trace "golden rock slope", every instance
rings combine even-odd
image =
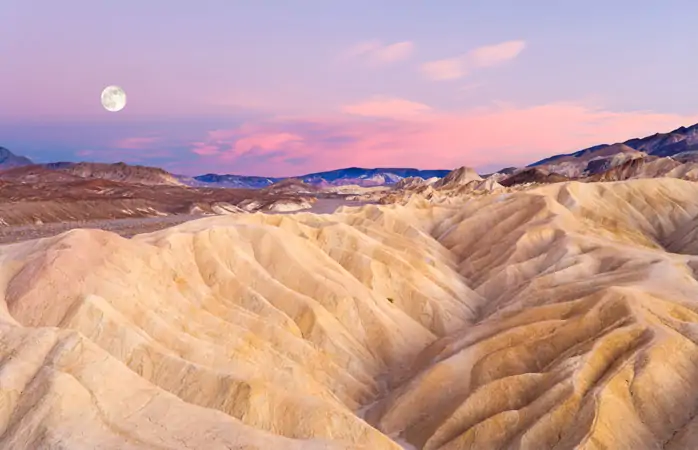
[[[4,297],[0,322],[0,448],[114,449],[401,449],[398,443],[424,449],[698,449],[698,283],[693,269],[698,269],[698,184],[669,178],[608,183],[565,183],[518,192],[454,199],[438,204],[419,199],[404,205],[348,207],[333,215],[240,215],[206,218],[128,240],[104,231],[76,230],[51,238],[0,247],[0,290]]]

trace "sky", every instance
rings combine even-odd
[[[37,162],[62,161],[123,162],[158,166],[179,174],[227,173],[268,176],[289,176],[352,166],[448,169],[467,165],[483,172],[527,164],[547,156],[666,131],[698,122],[698,59],[692,54],[698,43],[698,2],[683,0],[566,0],[443,0],[430,2],[411,0],[121,0],[1,0],[0,11],[0,145]],[[100,106],[100,92],[110,84],[126,90],[128,103],[121,112],[108,112]]]

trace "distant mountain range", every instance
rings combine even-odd
[[[160,168],[126,164],[122,163],[54,162],[41,164],[36,164],[28,158],[13,154],[10,150],[0,147],[0,179],[27,180],[49,179],[63,181],[69,178],[95,178],[144,184],[157,184],[186,185],[194,187],[214,187],[260,189],[287,179],[298,180],[310,186],[322,187],[352,185],[369,186],[390,185],[408,177],[439,178],[448,174],[450,170],[422,170],[411,168],[364,168],[354,167],[322,172],[313,173],[295,177],[268,177],[210,173],[192,177],[172,174]]]
[[[569,169],[574,168],[590,174],[608,169],[616,163],[621,164],[631,159],[647,156],[664,157],[672,157],[685,160],[691,160],[698,159],[698,124],[688,127],[682,127],[667,133],[657,133],[647,137],[630,139],[622,143],[597,145],[572,153],[555,155],[528,165],[528,167],[548,166],[552,171],[557,172],[561,165],[567,164]],[[576,176],[579,174],[570,174]]]
[[[372,186],[394,184],[406,177],[419,177],[423,178],[442,177],[449,173],[449,170],[422,170],[411,168],[367,168],[351,167],[347,168],[290,177],[265,177],[209,174],[193,177],[198,183],[213,184],[227,187],[262,188],[285,179],[293,178],[310,185],[320,187],[349,185]]]
[[[15,178],[60,177],[97,178],[146,184],[161,184],[184,185],[199,187],[216,187],[260,189],[287,179],[297,180],[311,186],[322,187],[352,185],[367,186],[393,185],[404,179],[415,177],[424,179],[445,177],[451,170],[422,170],[411,168],[368,168],[352,167],[291,177],[270,177],[212,173],[191,177],[171,174],[159,168],[120,164],[58,162],[45,164],[35,164],[28,158],[14,154],[6,148],[0,147],[0,178]],[[698,162],[698,124],[688,127],[681,127],[667,133],[657,133],[648,137],[631,139],[622,143],[598,145],[567,154],[553,155],[522,168],[509,167],[498,172],[498,179],[508,176],[529,179],[560,180],[594,176],[618,167],[640,167],[631,163],[635,160],[649,161],[658,158],[670,157],[681,164]]]
[[[230,175],[223,175],[211,173],[203,175],[190,177],[179,176],[179,180],[188,185],[193,186],[213,185],[230,188],[244,188],[257,189],[266,187],[283,179],[283,178],[252,176]]]

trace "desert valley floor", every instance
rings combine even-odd
[[[698,183],[659,178],[602,183],[563,182],[520,191],[427,199],[416,197],[404,203],[343,208],[332,214],[234,214],[204,218],[127,239],[109,231],[81,229],[0,247],[0,291],[3,297],[0,336],[0,448],[103,449],[485,449],[698,449]]]
[[[63,232],[78,228],[99,229],[113,232],[125,237],[131,237],[137,234],[156,231],[192,220],[200,219],[202,214],[176,214],[174,215],[137,217],[129,218],[96,219],[63,221],[35,224],[29,224],[0,227],[0,244],[14,243],[34,239],[53,236]],[[331,213],[341,206],[357,206],[370,203],[366,202],[326,199],[317,199],[307,211],[318,214],[326,214]],[[284,214],[289,212],[283,211],[281,212],[269,212],[269,214]]]

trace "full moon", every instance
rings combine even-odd
[[[126,103],[126,94],[124,90],[120,87],[111,85],[107,87],[102,91],[101,96],[101,101],[102,105],[107,111],[116,112],[121,110],[125,107]]]

